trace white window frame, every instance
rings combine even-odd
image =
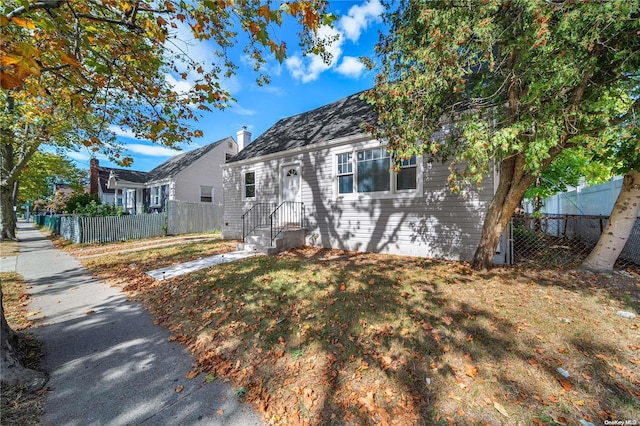
[[[400,198],[414,198],[422,196],[423,190],[424,172],[423,157],[416,154],[416,189],[397,190],[397,174],[392,170],[393,164],[390,163],[389,177],[390,181],[390,191],[362,192],[358,192],[357,183],[358,174],[357,165],[357,156],[358,152],[365,151],[376,148],[382,148],[387,149],[386,145],[381,145],[376,140],[374,143],[362,144],[358,144],[354,146],[347,146],[333,152],[334,174],[333,172],[334,180],[333,191],[335,200],[379,199]],[[339,193],[339,176],[344,174],[340,174],[338,160],[340,154],[348,154],[351,153],[351,157],[353,174],[353,191],[350,193]]]
[[[150,188],[150,207],[160,207],[161,205],[161,186],[155,186]]]
[[[135,201],[136,195],[136,189],[127,189],[125,195],[126,202],[125,204],[125,208],[130,209],[135,209],[136,199]]]
[[[355,192],[355,166],[353,158],[354,154],[353,150],[348,152],[342,152],[336,154],[336,170],[337,190],[336,192],[340,195],[351,194]],[[351,191],[349,192],[340,193],[340,177],[346,177],[351,175]],[[341,156],[348,156],[347,161],[340,162]],[[345,167],[348,169],[345,171]]]
[[[256,199],[257,191],[257,174],[255,170],[246,170],[242,172],[242,196],[243,200],[254,200]],[[247,188],[246,178],[248,174],[253,174],[254,178],[253,187],[253,196],[249,197],[246,190]]]
[[[401,193],[409,192],[412,193],[416,191],[418,187],[419,183],[419,160],[420,156],[414,155],[409,159],[405,160],[401,160],[400,170],[415,168],[416,172],[416,188],[398,189],[398,182],[399,184],[398,177],[401,172],[393,173],[392,184],[396,192]],[[415,163],[411,164],[411,159],[415,159]]]

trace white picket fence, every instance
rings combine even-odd
[[[161,214],[147,214],[149,215],[126,216],[93,217],[73,216],[66,216],[61,218],[61,225],[60,232],[62,237],[75,243],[87,243],[121,241],[146,238],[159,237],[165,235],[166,231],[166,217]]]
[[[175,235],[216,231],[222,229],[223,213],[223,207],[209,203],[198,203],[178,201],[168,201],[165,213],[121,216],[95,217],[89,217],[73,215],[60,217],[60,236],[74,243],[89,243],[119,241]]]

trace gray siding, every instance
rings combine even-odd
[[[231,154],[233,155],[237,153],[237,145],[229,141],[224,141],[201,157],[175,177],[175,195],[174,199],[182,201],[200,202],[201,191],[200,186],[211,186],[213,189],[213,196],[212,203],[216,205],[223,203],[223,189],[221,167],[225,162],[226,154]]]
[[[223,234],[224,238],[240,238],[242,231],[241,214],[257,202],[279,203],[279,168],[284,164],[299,163],[302,169],[302,200],[305,205],[308,243],[331,248],[459,260],[471,260],[480,237],[485,210],[493,195],[493,175],[485,179],[482,190],[468,192],[466,196],[450,193],[447,182],[449,173],[447,165],[422,163],[422,190],[412,195],[401,194],[381,197],[364,194],[353,194],[342,198],[337,196],[335,188],[335,154],[349,149],[349,145],[339,145],[249,164],[231,165],[224,170],[225,206]],[[256,200],[242,200],[242,171],[256,171]]]

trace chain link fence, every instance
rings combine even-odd
[[[607,224],[608,216],[554,215],[544,217],[516,216],[512,218],[510,230],[511,249],[511,263],[515,264],[568,269],[578,267],[595,246]],[[615,265],[616,268],[630,270],[640,273],[640,217],[636,222],[629,238]]]

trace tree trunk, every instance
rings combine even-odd
[[[533,175],[525,174],[523,170],[524,155],[516,155],[502,161],[500,171],[498,188],[488,208],[483,225],[481,238],[473,259],[472,268],[478,270],[489,270],[492,266],[495,253],[501,238],[505,231],[511,218],[528,188],[535,179]]]
[[[0,381],[12,386],[20,386],[26,388],[32,392],[42,388],[47,383],[47,378],[44,373],[27,368],[23,364],[24,354],[22,348],[22,344],[19,335],[10,328],[5,318],[3,306],[1,302],[2,294],[1,286],[0,289]]]
[[[599,272],[605,272],[612,271],[614,265],[625,245],[635,224],[640,207],[640,172],[636,170],[631,170],[624,176],[622,188],[613,208],[607,224],[596,245],[589,255],[582,264],[580,268]]]
[[[13,189],[12,185],[0,185],[0,239],[9,239],[16,240],[16,216],[13,208],[12,193]]]

